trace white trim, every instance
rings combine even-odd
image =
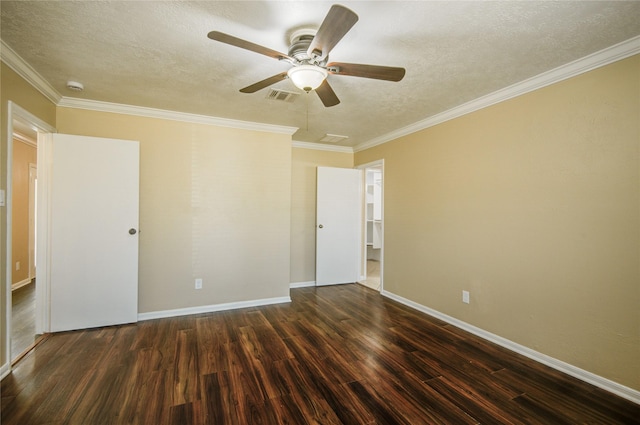
[[[28,192],[29,196],[28,205],[29,210],[28,241],[28,260],[29,266],[28,275],[28,279],[31,280],[35,278],[36,246],[36,239],[37,199],[37,164],[29,162],[29,187]],[[37,160],[37,143],[36,145],[36,162]]]
[[[31,283],[32,279],[30,277],[19,282],[12,284],[11,285],[11,290],[13,291],[25,286],[30,283]]]
[[[47,98],[55,104],[57,104],[62,97],[45,79],[12,49],[2,40],[0,40],[0,60],[3,62],[24,79]]]
[[[304,282],[294,282],[290,283],[290,289],[291,289],[316,286],[316,282],[314,281],[308,281]]]
[[[296,127],[283,126],[222,118],[158,109],[138,106],[113,103],[91,100],[67,97],[63,97],[56,106],[71,108],[122,114],[177,121],[226,127],[246,130],[267,132],[281,134],[293,135],[299,128]]]
[[[13,208],[13,144],[12,138],[13,132],[14,104],[9,100],[7,111],[7,151],[5,163],[6,165],[6,200],[5,204],[6,212],[6,233],[5,250],[6,254],[5,289],[5,325],[6,333],[4,341],[5,343],[5,358],[10,364],[12,359],[11,351],[12,317],[12,302],[13,260],[12,256]]]
[[[376,168],[381,167],[381,169],[384,169],[384,159],[378,159],[380,160],[376,160],[366,163],[357,165],[356,168],[362,169],[369,168]]]
[[[11,120],[16,119],[27,122],[35,127],[38,132],[56,132],[56,129],[46,122],[37,117],[15,103],[9,100],[9,108],[10,116]],[[13,133],[12,123],[11,128]]]
[[[426,314],[437,318],[482,338],[564,373],[612,393],[624,398],[637,404],[640,404],[640,391],[635,390],[567,363],[544,354],[479,328],[435,310],[387,291],[382,291],[382,295]]]
[[[37,149],[37,143],[30,138],[27,137],[19,133],[14,130],[13,135],[13,139],[22,143],[28,145],[32,147],[36,147]]]
[[[347,153],[355,153],[352,147],[339,146],[333,145],[324,144],[307,142],[297,141],[293,140],[292,143],[292,147],[295,148],[310,149],[314,150],[329,151]]]
[[[291,298],[288,296],[286,297],[279,297],[246,301],[235,302],[202,306],[158,311],[143,313],[138,313],[138,320],[140,321],[189,315],[206,313],[229,310],[244,308],[261,306],[291,302]]]
[[[365,142],[361,143],[354,147],[354,152],[365,150],[453,119],[504,101],[553,84],[640,53],[640,35],[587,56],[512,85],[427,118],[405,127],[398,129]]]
[[[8,361],[0,367],[0,380],[4,379],[4,378],[10,374],[11,370],[11,363],[12,362]]]
[[[44,133],[38,132],[37,164],[37,177],[38,183],[36,197],[37,206],[36,225],[37,229],[36,242],[36,274],[38,283],[36,287],[35,322],[35,330],[37,334],[51,332],[51,307],[50,303],[51,273],[51,228],[52,166],[53,132]]]

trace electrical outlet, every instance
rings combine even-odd
[[[15,264],[15,267],[16,271],[19,271],[21,266],[20,262],[18,260]]]
[[[470,293],[467,291],[463,290],[462,293],[462,299],[463,303],[469,304],[470,302]]]
[[[197,278],[196,280],[195,278],[195,289],[202,289],[202,285],[203,281],[201,278]]]

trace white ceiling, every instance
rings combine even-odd
[[[308,1],[1,1],[1,39],[63,96],[299,128],[293,140],[316,142],[326,133],[350,136],[341,146],[355,146],[639,35],[640,31],[640,1],[339,1],[359,15],[359,21],[331,52],[330,61],[406,67],[406,77],[399,83],[343,76],[329,75],[329,81],[342,103],[326,109],[315,94],[301,94],[293,104],[266,99],[267,89],[249,95],[237,91],[241,88],[288,69],[289,64],[208,39],[207,33],[215,29],[287,54],[290,32],[301,27],[318,27],[333,2]],[[67,80],[83,82],[85,89],[81,94],[66,89]],[[271,87],[289,91],[297,90],[287,79]]]

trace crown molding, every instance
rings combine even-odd
[[[67,97],[61,95],[39,74],[22,58],[2,40],[0,40],[0,60],[8,66],[57,106],[106,112],[118,113],[171,120],[212,125],[241,129],[291,135],[297,131],[296,127],[281,126],[228,119],[143,107]]]
[[[297,141],[293,140],[292,143],[292,147],[295,148],[309,149],[316,150],[337,152],[346,153],[352,153],[354,152],[353,148],[349,147],[339,146],[324,144],[307,142]]]
[[[283,126],[228,119],[159,109],[122,104],[83,99],[68,97],[63,97],[56,105],[63,107],[96,111],[140,116],[145,117],[201,124],[212,125],[246,130],[266,132],[291,135],[297,131],[296,127]]]
[[[582,58],[466,103],[459,106],[359,144],[353,148],[294,141],[292,147],[351,153],[371,148],[467,114],[564,80],[640,53],[640,35]],[[65,97],[61,96],[52,86],[0,38],[0,60],[12,69],[57,106],[125,114],[242,129],[292,135],[297,131],[296,127],[281,126],[228,119],[150,108]]]
[[[433,126],[524,94],[553,84],[640,53],[640,35],[632,38],[587,56],[525,80],[476,99],[441,113],[432,116],[407,126],[359,144],[354,147],[354,153],[377,146]]]
[[[46,80],[12,49],[4,41],[0,39],[0,60],[3,62],[24,79],[41,93],[48,99],[56,105],[62,97]]]

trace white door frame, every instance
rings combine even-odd
[[[37,212],[36,208],[37,204],[36,199],[37,175],[37,164],[31,163],[29,165],[29,241],[28,245],[29,255],[29,267],[28,278],[31,280],[36,277],[35,268],[36,264],[35,249],[36,245],[35,240],[37,227],[36,222]]]
[[[374,161],[359,165],[355,168],[363,170],[363,184],[366,188],[366,169],[371,168],[380,169],[382,178],[381,193],[381,205],[382,209],[381,216],[381,237],[380,260],[380,288],[379,290],[382,294],[383,290],[384,260],[384,227],[385,222],[384,217],[384,194],[385,178],[384,159]],[[362,241],[362,265],[363,275],[366,279],[367,259],[367,243],[366,220],[363,220]],[[366,214],[366,192],[364,189],[363,192],[362,201],[364,214]]]
[[[0,376],[3,377],[10,372],[11,368],[12,355],[11,351],[12,309],[12,296],[11,292],[12,270],[11,263],[12,265],[12,191],[13,145],[12,140],[14,119],[24,122],[28,124],[37,130],[40,140],[40,136],[56,132],[55,128],[18,105],[9,100],[8,105],[6,174],[7,176],[6,201],[5,205],[6,211],[6,254],[5,299],[6,301],[5,312],[6,333],[4,338],[6,363],[0,366]],[[44,301],[41,297],[45,285],[38,285],[36,297],[36,332],[41,332],[43,328],[38,328],[38,323],[42,321],[43,314],[38,307],[38,300],[40,300],[40,309]],[[40,148],[38,145],[38,163],[40,160]]]
[[[51,189],[51,166],[53,139],[53,132],[43,133],[38,132],[37,164],[37,185],[36,202],[38,206],[36,220],[37,233],[36,238],[36,273],[37,279],[35,313],[35,328],[36,334],[46,333],[51,331],[50,321],[51,299],[50,287],[51,283],[50,265],[51,251],[50,247],[51,241],[50,233],[51,205],[50,199]]]

